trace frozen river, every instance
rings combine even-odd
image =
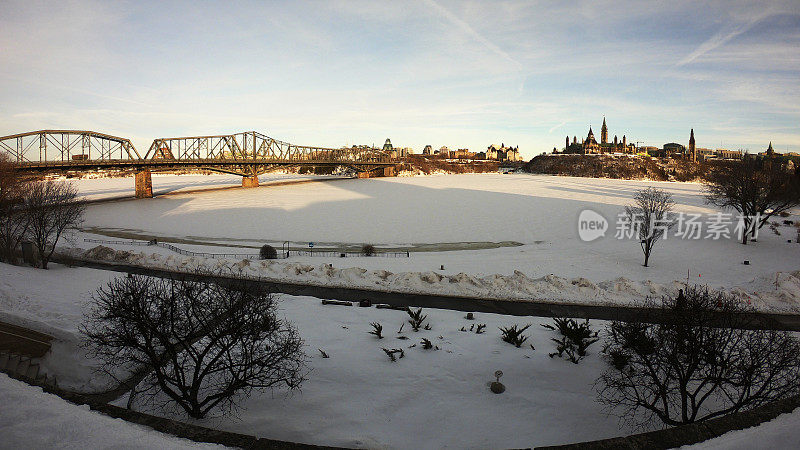
[[[412,258],[308,259],[315,263],[329,262],[338,267],[354,266],[395,271],[423,271],[444,268],[444,273],[510,274],[517,270],[534,277],[550,274],[601,281],[623,276],[635,280],[673,281],[678,280],[721,286],[743,285],[756,277],[800,269],[800,245],[786,243],[796,230],[783,226],[780,237],[765,227],[758,242],[743,247],[734,237],[722,238],[681,239],[672,236],[656,245],[649,269],[642,266],[642,253],[637,241],[615,239],[615,221],[637,190],[651,185],[672,192],[677,212],[708,217],[720,211],[705,204],[701,184],[653,182],[526,175],[470,174],[397,178],[327,180],[323,183],[269,185],[254,189],[230,189],[169,195],[150,199],[93,204],[88,208],[84,231],[128,238],[164,238],[209,251],[231,252],[217,245],[256,248],[265,242],[277,245],[290,240],[296,247],[313,241],[317,246],[336,248],[366,244],[412,251]],[[154,191],[163,186],[179,186],[184,189],[236,182],[235,177],[215,176],[154,176]],[[605,237],[586,243],[578,237],[578,215],[587,208],[599,213],[610,221]],[[82,181],[80,187],[88,196],[113,188],[118,179]],[[264,182],[293,180],[293,175],[279,175]]]

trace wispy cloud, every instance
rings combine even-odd
[[[548,130],[548,134],[550,134],[552,133],[556,130],[563,127],[564,126],[570,122],[566,121],[562,121],[562,122],[554,126]]]
[[[498,56],[511,63],[518,69],[522,68],[522,65],[508,53],[476,31],[472,26],[454,14],[435,0],[424,0],[429,6],[448,21],[470,37],[481,44],[487,49]]]
[[[763,13],[755,17],[744,23],[739,23],[720,31],[704,42],[688,55],[679,61],[675,66],[683,66],[692,62],[704,55],[724,45],[738,36],[748,31],[761,21],[770,16],[770,13]]]

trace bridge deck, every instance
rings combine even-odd
[[[319,159],[204,159],[182,160],[156,159],[119,159],[115,160],[77,160],[30,162],[17,163],[18,170],[29,171],[70,170],[84,170],[110,168],[130,168],[134,169],[147,168],[154,169],[180,167],[229,167],[252,166],[334,166],[345,165],[379,167],[388,167],[396,165],[396,161],[387,161]]]

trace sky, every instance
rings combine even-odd
[[[800,1],[745,2],[661,1],[369,1],[217,2],[0,1],[0,135],[43,129],[87,129],[130,138],[143,155],[154,138],[235,133],[253,130],[293,144],[332,147],[383,143],[388,136],[396,147],[410,147],[419,153],[426,144],[481,151],[493,143],[517,146],[526,159],[564,145],[565,136],[585,137],[591,125],[597,137],[605,116],[610,134],[641,145],[688,144],[689,130],[694,129],[698,147],[763,151],[771,140],[777,152],[800,150]]]

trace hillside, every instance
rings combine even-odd
[[[616,157],[609,155],[540,155],[534,158],[523,166],[524,171],[533,173],[598,178],[631,179],[646,179],[660,181],[699,181],[705,172],[710,169],[710,163],[696,163],[681,160],[641,157]]]

